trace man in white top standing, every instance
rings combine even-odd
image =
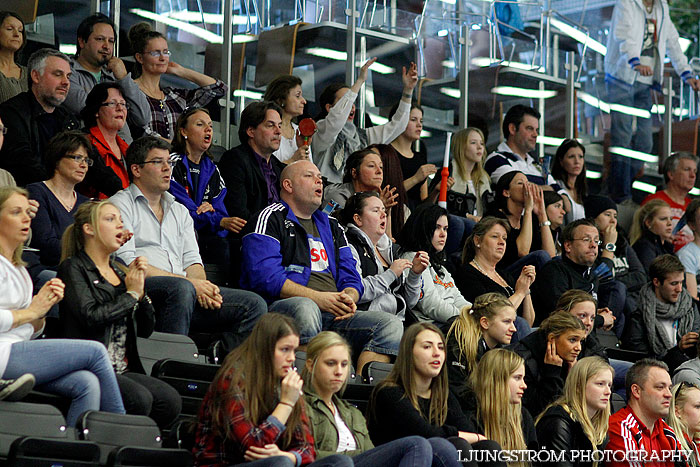
[[[700,85],[680,47],[678,33],[670,18],[667,0],[618,0],[614,8],[604,63],[609,103],[650,112],[652,105],[651,89],[660,91],[663,78],[664,61],[667,55],[680,77],[694,90],[700,90]],[[611,109],[610,148],[618,147],[648,153],[653,149],[651,117],[637,116],[636,133],[633,129],[634,116],[623,109]],[[633,178],[643,166],[643,161],[616,154],[614,148],[611,152],[611,171],[608,177],[609,196],[618,204],[631,198]]]

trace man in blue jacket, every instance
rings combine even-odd
[[[299,161],[287,166],[280,175],[280,203],[272,204],[252,217],[243,232],[241,287],[261,294],[270,304],[269,310],[292,315],[300,329],[300,341],[303,346],[321,330],[333,330],[345,336],[358,354],[358,372],[369,361],[389,361],[391,355],[396,355],[404,326],[399,318],[389,313],[370,311],[357,311],[356,304],[363,292],[362,280],[357,272],[354,259],[344,233],[337,221],[320,210],[323,196],[323,186],[320,170],[311,161]]]

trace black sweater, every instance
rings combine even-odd
[[[659,236],[654,234],[647,230],[644,230],[641,237],[632,246],[644,268],[645,272],[649,274],[649,267],[652,261],[657,257],[666,254],[673,254],[673,244],[669,242],[663,242]]]
[[[448,409],[446,421],[442,426],[433,425],[427,419],[430,409],[430,400],[418,397],[418,401],[422,414],[414,408],[410,401],[405,395],[403,388],[396,386],[381,386],[374,389],[373,397],[374,401],[374,411],[368,416],[368,427],[371,439],[375,445],[383,444],[403,437],[417,435],[427,438],[436,437],[446,437],[458,436],[459,431],[474,432],[475,428],[462,411],[458,401],[452,393],[448,393]]]

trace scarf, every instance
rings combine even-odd
[[[336,143],[331,149],[333,157],[331,164],[335,171],[342,174],[344,169],[345,163],[351,153],[367,146],[367,137],[365,131],[359,131],[352,121],[347,121],[342,128]]]
[[[662,356],[673,346],[669,340],[667,334],[659,320],[678,320],[676,332],[678,336],[682,336],[691,331],[693,327],[692,299],[685,291],[680,294],[677,303],[663,303],[656,297],[652,283],[647,283],[641,288],[638,307],[641,312],[644,325],[653,354],[657,356]]]

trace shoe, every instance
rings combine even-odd
[[[22,399],[33,389],[35,382],[35,377],[31,374],[27,373],[16,379],[4,380],[0,378],[0,400],[17,401]]]

